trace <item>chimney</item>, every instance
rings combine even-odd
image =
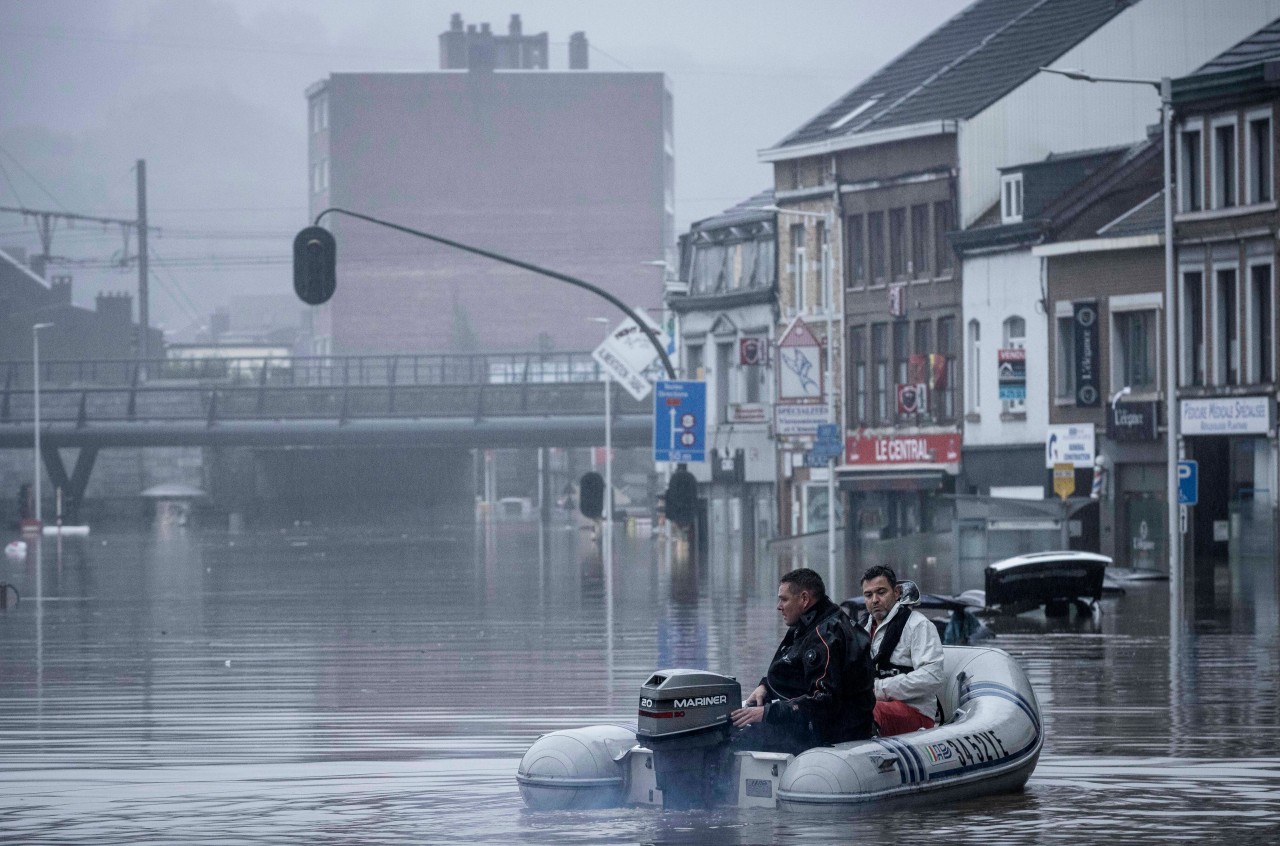
[[[465,69],[467,65],[467,36],[464,28],[461,13],[453,13],[450,20],[450,28],[439,35],[439,63],[440,69]]]
[[[51,305],[71,305],[72,299],[72,276],[66,274],[51,276],[50,297],[49,301]]]
[[[104,320],[116,324],[123,329],[132,326],[132,296],[126,292],[116,293],[99,293],[96,297],[95,306],[97,314]]]
[[[521,16],[518,14],[512,14],[509,24],[509,35],[515,38],[519,38],[522,34],[522,25]]]
[[[231,318],[228,309],[217,309],[211,314],[209,327],[211,338],[214,341],[229,331],[231,327]]]
[[[493,34],[488,23],[482,23],[479,32],[475,32],[474,26],[468,27],[467,52],[467,70],[474,72],[492,72],[496,65],[496,47]]]
[[[569,44],[569,69],[574,70],[588,70],[588,42],[584,32],[580,31],[571,34]]]

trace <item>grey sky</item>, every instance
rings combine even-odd
[[[0,0],[0,205],[48,208],[125,218],[134,216],[134,160],[147,159],[151,223],[161,227],[152,295],[153,320],[171,330],[199,322],[232,294],[290,292],[287,254],[292,233],[306,222],[305,87],[335,71],[435,70],[438,66],[437,38],[454,12],[504,32],[511,13],[521,13],[526,33],[549,32],[553,68],[565,66],[569,33],[582,29],[590,40],[592,70],[663,70],[672,80],[675,99],[677,230],[769,185],[771,172],[755,156],[966,5],[970,0],[802,0],[788,3],[733,0],[605,2],[601,0],[448,0],[346,0]],[[81,259],[108,259],[123,247],[118,232],[82,227],[55,236],[54,253]],[[89,303],[95,291],[134,289],[137,272],[73,267],[78,303]],[[15,215],[0,215],[0,245],[37,249],[34,229]]]

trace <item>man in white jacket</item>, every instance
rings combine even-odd
[[[865,624],[870,636],[872,657],[876,674],[874,718],[882,736],[902,734],[922,728],[932,728],[940,717],[938,695],[944,680],[944,657],[941,640],[934,624],[921,613],[899,603],[901,593],[894,570],[876,565],[865,572],[860,583],[868,614]]]

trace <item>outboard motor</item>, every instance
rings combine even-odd
[[[656,672],[641,687],[636,736],[639,742],[651,750],[657,787],[662,791],[664,808],[685,808],[712,804],[715,789],[731,763],[724,748],[733,729],[729,714],[742,706],[741,687],[735,678],[701,670],[673,669]]]

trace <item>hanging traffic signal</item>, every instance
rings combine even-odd
[[[333,296],[336,286],[336,243],[332,234],[321,226],[310,226],[300,231],[295,238],[293,248],[294,289],[298,297],[309,305],[319,305],[325,303]]]
[[[667,519],[671,522],[681,526],[689,526],[695,521],[697,513],[697,481],[691,472],[681,466],[672,473],[665,496],[665,511]]]
[[[583,475],[580,480],[579,504],[581,513],[589,519],[598,520],[603,516],[605,483],[603,477],[597,472],[592,471]]]

